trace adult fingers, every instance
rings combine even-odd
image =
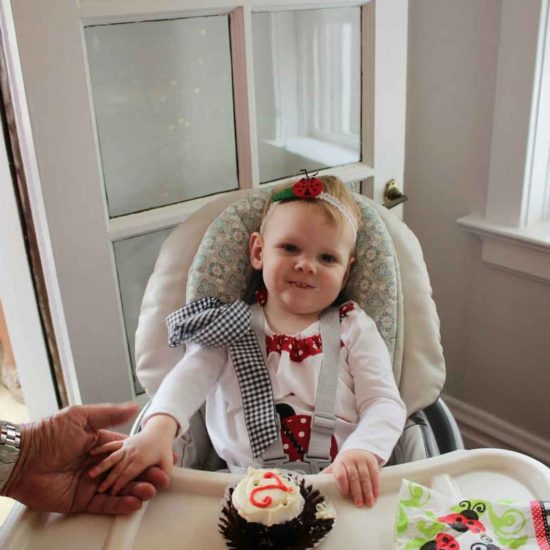
[[[101,429],[97,431],[97,435],[98,433],[96,445],[100,445],[114,441],[118,441],[123,440],[129,437],[125,434],[104,429]]]
[[[90,454],[94,456],[101,454],[113,452],[121,448],[124,444],[124,440],[118,440],[100,445],[95,447],[90,450]]]
[[[119,496],[134,496],[138,498],[143,501],[151,500],[156,494],[156,490],[155,486],[151,483],[146,482],[142,481],[132,481],[125,486],[121,491]]]
[[[365,503],[369,507],[373,507],[375,500],[373,493],[373,488],[372,483],[368,465],[364,462],[360,462],[357,466],[357,470],[361,487],[362,497],[362,504]]]
[[[142,506],[142,500],[134,495],[120,496],[117,497],[106,494],[96,494],[91,500],[86,511],[90,513],[115,515],[116,514],[128,514],[139,510]]]
[[[137,475],[133,476],[129,476],[127,472],[134,467],[130,459],[123,449],[113,454],[122,453],[122,457],[110,471],[107,476],[98,487],[98,492],[102,493],[106,491],[111,488],[110,495],[116,495],[118,491],[115,491],[115,484],[118,484],[120,490]]]
[[[160,462],[159,465],[162,470],[169,476],[171,475],[172,470],[174,466],[173,456],[171,452],[170,455],[166,455],[162,457]]]
[[[146,469],[139,477],[138,475],[138,480],[150,483],[157,489],[164,489],[169,486],[170,478],[168,474],[161,468],[157,466],[153,466]]]
[[[123,490],[126,485],[131,481],[140,475],[144,468],[144,466],[140,463],[133,462],[133,463],[128,464],[122,469],[116,479],[113,483],[110,493],[112,495],[116,495]]]
[[[72,409],[84,415],[87,420],[88,426],[95,430],[121,424],[131,419],[137,412],[139,408],[136,403],[128,402],[121,404],[112,404],[86,405]]]
[[[114,452],[102,460],[88,471],[90,477],[94,478],[113,467],[118,465],[123,459],[125,455],[125,451],[124,448],[120,448],[120,449]]]

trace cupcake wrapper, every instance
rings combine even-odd
[[[226,491],[218,527],[230,550],[305,550],[314,548],[325,538],[334,525],[334,518],[326,519],[316,518],[317,505],[326,501],[319,491],[310,486],[306,487],[303,478],[299,483],[300,491],[304,499],[304,507],[300,515],[296,518],[281,524],[268,526],[258,523],[249,522],[240,516],[232,503],[231,498],[234,488],[230,488]]]

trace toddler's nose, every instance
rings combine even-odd
[[[297,259],[297,261],[295,267],[296,270],[306,273],[314,273],[315,271],[315,266],[314,261],[313,261],[306,257],[301,257]]]

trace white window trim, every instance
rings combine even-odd
[[[500,38],[489,176],[485,212],[471,214],[457,220],[461,227],[478,235],[482,240],[482,259],[490,264],[545,281],[550,283],[550,222],[545,211],[545,197],[550,145],[550,21],[549,0],[536,0],[518,3],[513,0],[502,0]]]

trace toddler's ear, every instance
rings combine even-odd
[[[351,256],[349,262],[348,261],[348,266],[344,275],[342,283],[341,290],[344,288],[348,281],[352,265],[355,263],[355,257]]]
[[[249,245],[250,251],[250,261],[253,268],[260,270],[263,268],[263,250],[264,244],[262,235],[258,232],[253,232],[250,237]]]

